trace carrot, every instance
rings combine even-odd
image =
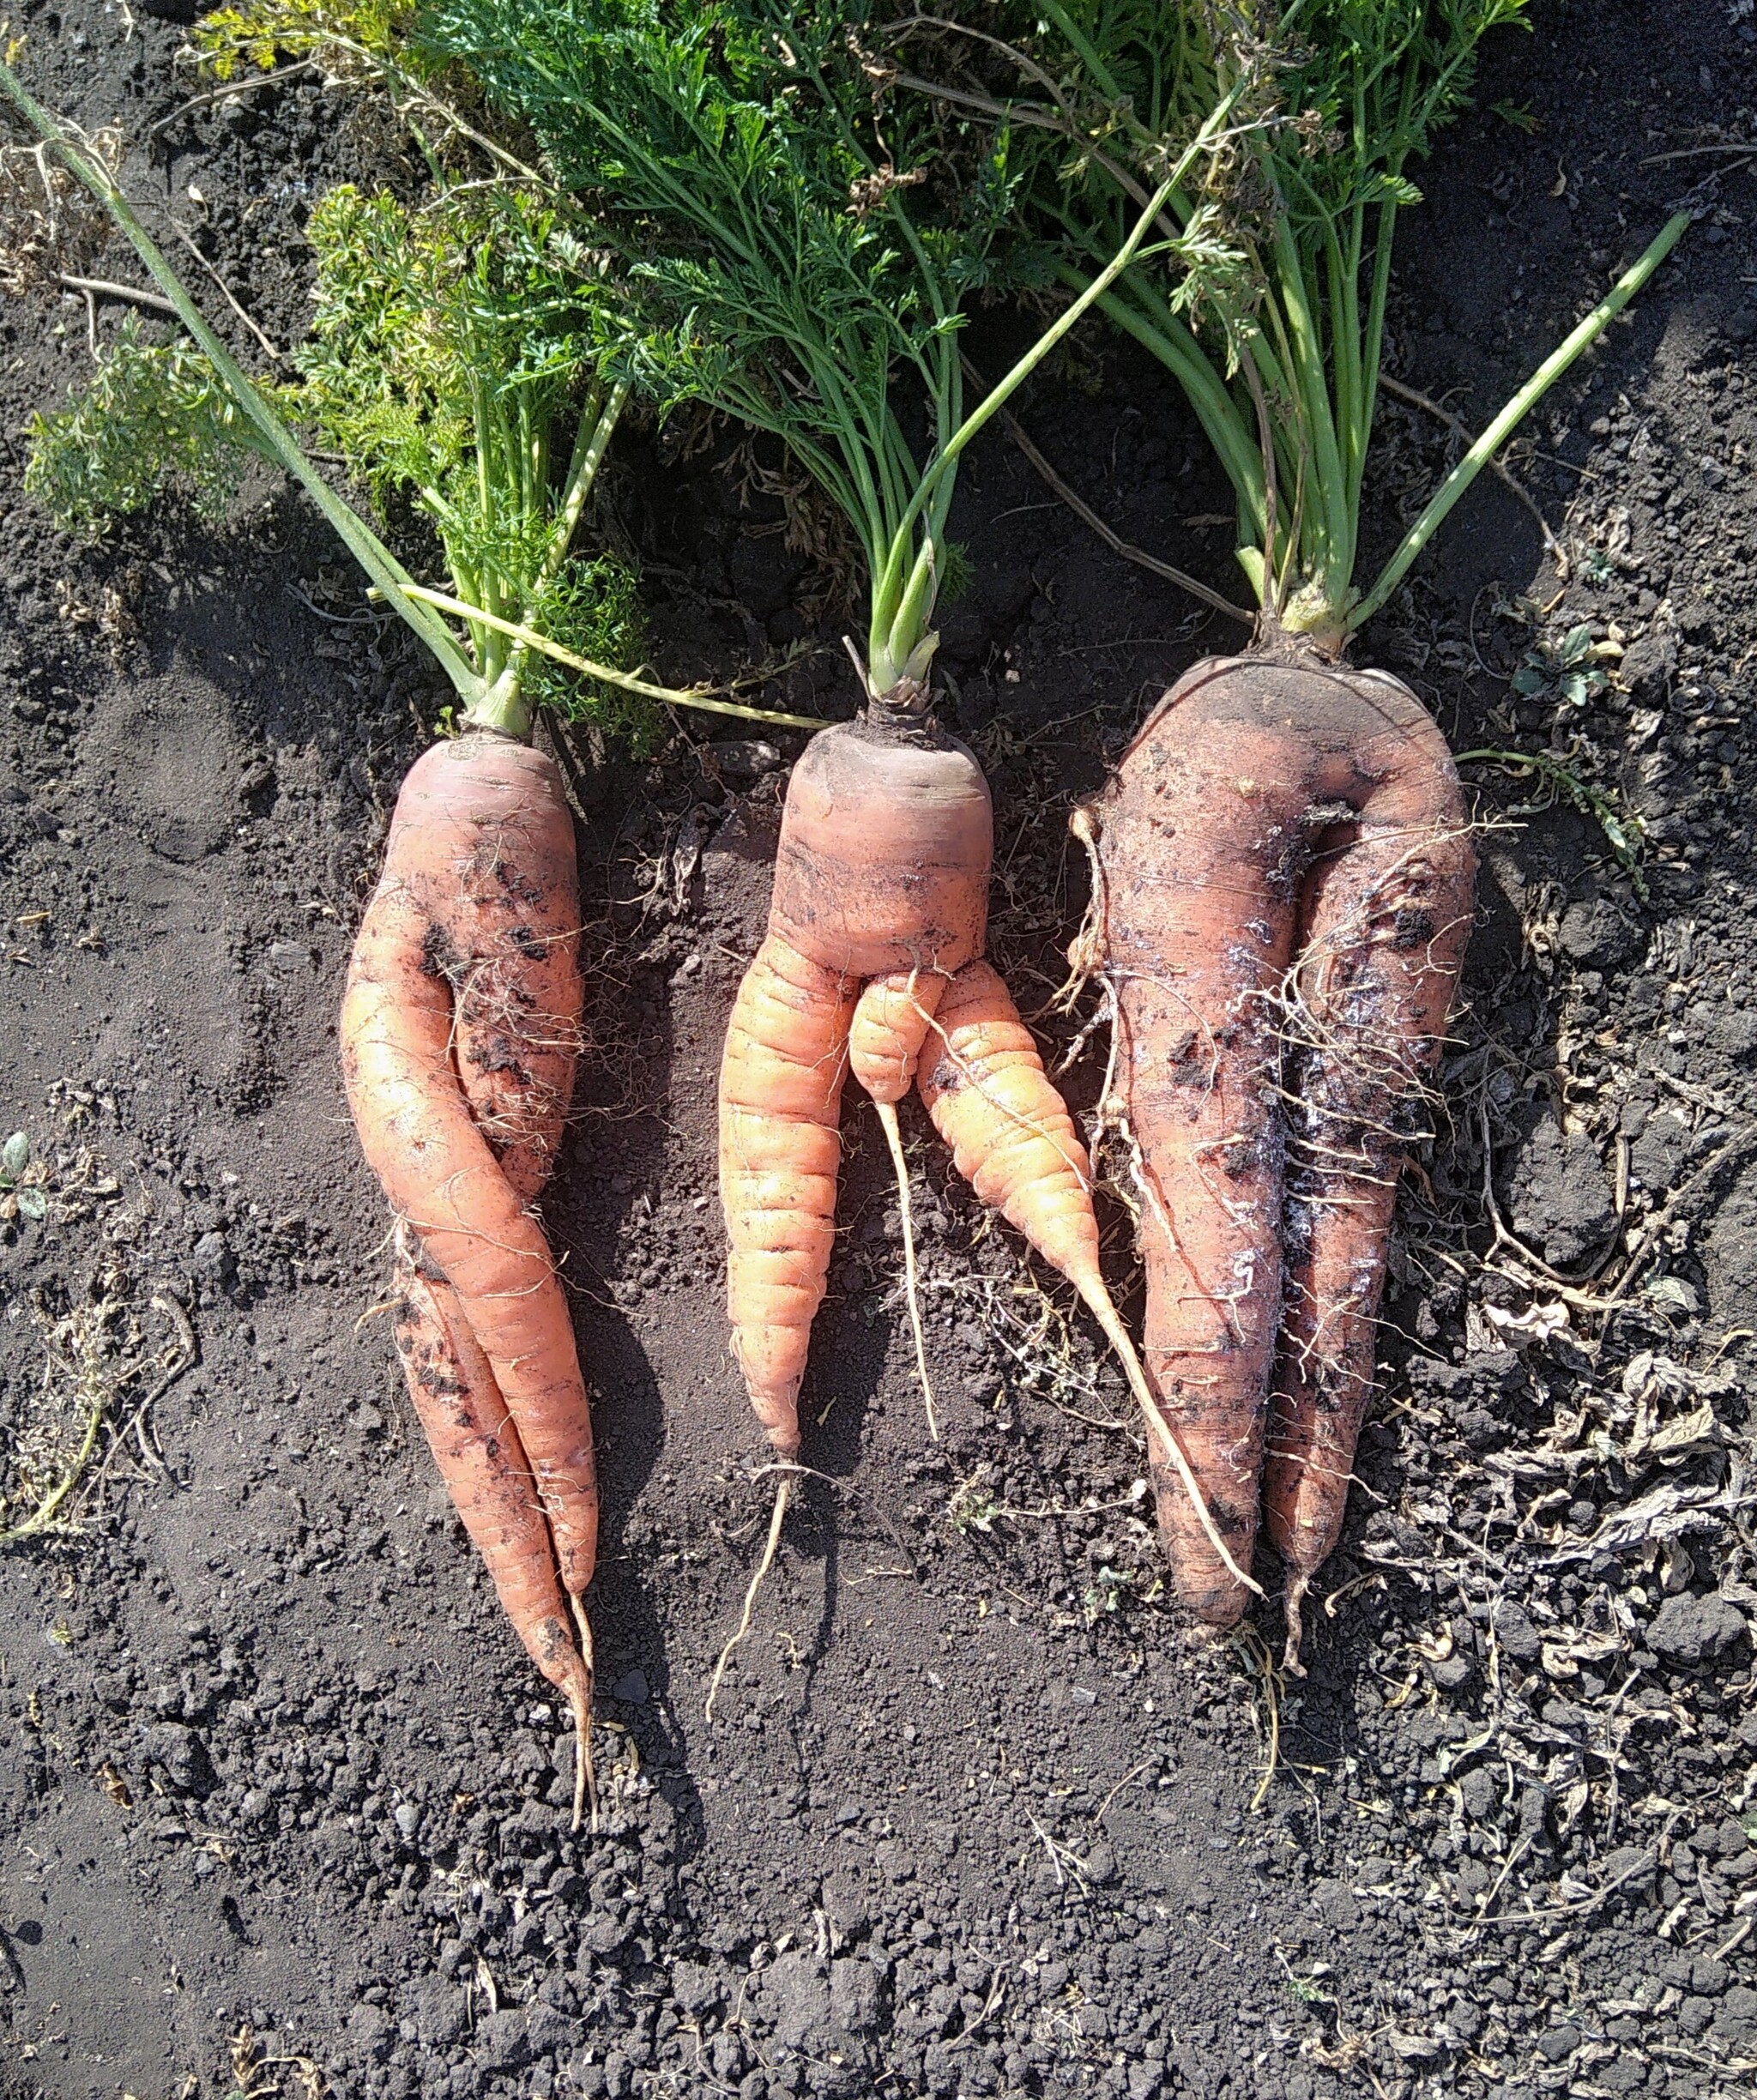
[[[546,1675],[567,1693],[580,1725],[581,1783],[589,1759],[589,1659],[563,1682],[548,1601],[558,1570],[590,1650],[578,1603],[596,1562],[598,1505],[589,1411],[567,1308],[544,1233],[527,1206],[550,1171],[571,1092],[583,995],[578,959],[579,919],[572,821],[553,761],[511,737],[481,729],[432,746],[409,770],[393,815],[382,877],[365,913],[350,962],[340,1028],[345,1084],[363,1150],[397,1216],[447,1287],[443,1315],[403,1276],[403,1296],[418,1308],[406,1324],[405,1363],[419,1410],[417,1361],[461,1379],[468,1396],[463,1438],[429,1439],[471,1536],[516,1537],[527,1565],[512,1572],[506,1543],[489,1566],[515,1628]],[[530,1496],[547,1524],[505,1527],[508,1500]],[[504,1413],[516,1433],[498,1435]]]
[[[910,986],[921,991],[923,1011],[938,995],[930,987],[982,952],[993,819],[987,782],[969,749],[933,726],[874,702],[866,718],[819,732],[794,768],[784,806],[767,934],[739,990],[724,1046],[719,1087],[721,1191],[728,1239],[728,1303],[734,1349],[753,1407],[782,1465],[791,1466],[800,1445],[798,1406],[812,1322],[823,1299],[833,1244],[841,1099],[857,1013],[861,1025],[861,1073],[875,1083],[885,1113],[908,1085],[927,1020],[916,1018]],[[781,1473],[766,1548],[749,1584],[738,1627],[719,1655],[707,1699],[709,1718],[731,1653],[748,1634],[755,1595],[773,1560],[793,1474]]]
[[[1145,1367],[1235,1559],[1247,1565],[1254,1542],[1269,1389],[1283,1300],[1282,1240],[1292,1149],[1293,1295],[1270,1503],[1274,1542],[1308,1573],[1334,1544],[1371,1364],[1371,1334],[1399,1155],[1416,1127],[1422,1079],[1434,1063],[1469,926],[1475,861],[1445,740],[1411,692],[1385,674],[1332,670],[1309,658],[1211,660],[1192,668],[1151,716],[1093,811],[1102,944],[1115,1004],[1123,1110],[1143,1198],[1139,1238],[1147,1283]],[[1199,1617],[1224,1626],[1243,1610],[1244,1591],[1180,1497],[1161,1494],[1159,1518],[1180,1591]],[[1291,1141],[1283,1102],[1285,1085],[1301,1097]],[[1303,1029],[1311,1048],[1283,1063],[1287,1037]]]
[[[531,1469],[493,1374],[453,1290],[443,1280],[421,1273],[406,1234],[397,1252],[395,1340],[413,1403],[438,1466],[507,1614],[540,1671],[568,1700],[577,1736],[572,1821],[577,1828],[587,1795],[597,1805],[590,1753],[592,1653],[589,1628],[583,1613],[575,1614],[581,1645],[577,1649],[568,1605],[556,1578],[547,1522],[533,1486]]]
[[[576,1596],[588,1585],[595,1558],[598,1514],[589,1413],[568,1312],[546,1241],[525,1203],[570,1096],[582,1001],[577,953],[579,920],[571,820],[553,762],[528,746],[487,732],[434,745],[409,771],[393,817],[381,879],[365,913],[350,963],[340,1021],[344,1080],[363,1149],[390,1203],[451,1284],[517,1424],[552,1531],[564,1585]],[[522,1086],[534,1093],[533,1114],[510,1132],[517,1188],[472,1112],[472,1088],[506,1119]]]
[[[1023,175],[1028,206],[1064,284],[1090,291],[1113,270],[1116,232],[1165,168],[1164,141],[1247,107],[1229,142],[1242,180],[1224,241],[1161,244],[1112,279],[1104,311],[1176,380],[1234,489],[1247,607],[1184,576],[1185,587],[1253,632],[1247,656],[1197,667],[1153,716],[1086,824],[1098,827],[1093,935],[1070,955],[1077,972],[1102,968],[1114,1023],[1114,1062],[1135,1156],[1147,1285],[1146,1366],[1203,1482],[1211,1515],[1241,1560],[1254,1544],[1267,1397],[1283,1317],[1268,1494],[1271,1534],[1289,1563],[1289,1663],[1297,1666],[1301,1597],[1337,1535],[1365,1394],[1399,1156],[1418,1123],[1470,919],[1474,867],[1446,745],[1413,695],[1395,681],[1339,668],[1351,643],[1386,606],[1496,450],[1651,277],[1690,223],[1678,212],[1468,444],[1373,576],[1356,582],[1395,232],[1413,203],[1412,162],[1470,97],[1479,39],[1521,8],[1314,8],[1258,21],[1224,9],[1001,9],[1003,42],[1018,81],[1004,105],[1025,136],[1064,132],[1072,93],[1116,113],[1101,154],[1043,153]],[[1160,1518],[1182,1594],[1204,1618],[1230,1625],[1245,1596],[1176,1498],[1161,1498]],[[1212,201],[1179,169],[1168,223],[1192,226]],[[1302,112],[1350,112],[1315,163]]]

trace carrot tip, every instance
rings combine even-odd
[[[739,1624],[717,1658],[704,1707],[704,1720],[712,1726],[715,1705],[726,1669],[732,1656],[751,1632],[756,1599],[775,1560],[785,1514],[789,1503],[793,1475],[784,1473],[780,1475],[764,1548],[746,1590]]]
[[[1309,1585],[1309,1577],[1302,1572],[1296,1572],[1289,1577],[1283,1600],[1286,1633],[1283,1664],[1285,1674],[1302,1679],[1307,1674],[1301,1658],[1303,1632],[1303,1606]]]
[[[592,1756],[591,1699],[595,1679],[593,1635],[582,1601],[570,1592],[569,1601],[580,1639],[582,1669],[571,1677],[566,1691],[576,1726],[576,1767],[571,1829],[578,1831],[589,1805],[590,1833],[596,1835],[600,1827],[599,1798]]]

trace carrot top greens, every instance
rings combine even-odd
[[[654,701],[805,727],[808,722],[659,685],[622,667],[637,655],[640,626],[633,575],[609,555],[583,561],[572,551],[577,526],[629,391],[625,382],[600,374],[607,347],[631,326],[619,288],[553,201],[505,178],[444,190],[419,211],[343,184],[319,202],[308,227],[317,263],[316,313],[295,383],[256,383],[224,348],[100,158],[0,64],[0,89],[72,173],[109,208],[189,334],[159,345],[127,326],[88,387],[56,413],[35,419],[27,486],[67,525],[85,529],[146,505],[166,482],[180,482],[209,509],[224,506],[251,455],[280,466],[301,483],[388,603],[414,630],[455,685],[465,722],[527,735],[540,702],[588,715],[639,744],[651,733]],[[341,456],[381,502],[406,498],[438,534],[448,589],[419,583],[375,529],[326,483],[294,435],[295,426]]]
[[[939,39],[939,71],[913,84],[948,106],[992,110],[1038,142],[1028,186],[1033,214],[1054,243],[1061,281],[1084,290],[1170,156],[1231,96],[1241,118],[1168,198],[1168,215],[1184,233],[1205,212],[1217,237],[1133,263],[1100,301],[1108,317],[1162,361],[1182,387],[1233,483],[1238,504],[1240,558],[1267,620],[1334,649],[1384,604],[1441,520],[1519,419],[1656,269],[1686,224],[1676,217],[1608,297],[1528,382],[1458,465],[1373,582],[1355,586],[1363,480],[1377,393],[1393,236],[1400,212],[1420,200],[1407,170],[1428,150],[1433,132],[1469,100],[1480,40],[1495,27],[1522,23],[1529,0],[1241,0],[1224,8],[1184,0],[956,0]]]
[[[430,0],[415,35],[432,61],[460,62],[499,108],[530,126],[560,183],[580,196],[625,264],[642,325],[607,352],[607,366],[666,409],[699,401],[782,439],[850,519],[868,564],[871,599],[863,673],[870,696],[907,710],[926,706],[957,460],[977,430],[1137,252],[1156,213],[1124,214],[1111,254],[1096,260],[1091,283],[985,401],[966,412],[958,337],[971,300],[990,282],[1016,189],[1008,131],[894,93],[888,11],[763,0]]]

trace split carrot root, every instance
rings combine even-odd
[[[596,1822],[596,1799],[591,1755],[591,1659],[577,1650],[567,1603],[555,1572],[548,1527],[520,1439],[488,1363],[449,1283],[421,1274],[406,1245],[397,1258],[395,1343],[413,1404],[438,1468],[508,1617],[542,1675],[568,1700],[577,1735],[573,1823],[577,1829],[587,1796]]]
[[[1264,1513],[1271,1543],[1288,1566],[1286,1668],[1299,1675],[1303,1600],[1310,1581],[1338,1542],[1361,1426],[1374,1384],[1377,1315],[1402,1161],[1410,1146],[1428,1135],[1428,1095],[1470,929],[1474,859],[1455,792],[1425,824],[1364,809],[1345,850],[1314,866],[1302,893],[1298,960],[1289,983],[1288,1090],[1291,1098],[1285,1216],[1288,1258],[1283,1330],[1272,1382]]]
[[[1193,1523],[1188,1498],[1162,1485],[1159,1518],[1180,1592],[1197,1614],[1219,1626],[1239,1618],[1255,1534],[1271,1385],[1286,1289],[1292,1294],[1277,1406],[1268,1521],[1298,1593],[1335,1542],[1372,1365],[1372,1335],[1399,1156],[1418,1125],[1422,1082],[1435,1063],[1469,926],[1475,860],[1445,739],[1412,694],[1392,678],[1265,657],[1205,661],[1188,673],[1145,726],[1088,819],[1096,836],[1104,964],[1115,999],[1120,1089],[1142,1198],[1139,1237],[1147,1282],[1145,1371],[1199,1481],[1212,1526]],[[1288,987],[1309,1011],[1289,1023]],[[1297,1089],[1291,1130],[1283,1096]],[[1289,1050],[1303,1027],[1311,1048]]]

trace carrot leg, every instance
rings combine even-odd
[[[728,1306],[736,1352],[753,1406],[777,1452],[790,1459],[799,1449],[798,1397],[806,1369],[811,1325],[824,1295],[833,1245],[833,1219],[840,1152],[838,1121],[854,999],[847,979],[804,956],[782,937],[768,936],[743,980],[728,1030],[720,1077],[720,1177],[729,1243]]]
[[[949,980],[939,973],[914,971],[873,978],[864,987],[855,1006],[850,1029],[849,1061],[854,1076],[876,1103],[893,1104],[903,1099],[915,1081],[918,1062]]]
[[[492,1580],[502,1607],[539,1670],[569,1701],[578,1737],[574,1822],[578,1826],[583,1795],[591,1789],[591,1668],[576,1649],[566,1600],[555,1578],[548,1526],[522,1446],[486,1358],[475,1341],[456,1293],[445,1282],[421,1275],[405,1255],[399,1255],[395,1279],[398,1298],[395,1337],[409,1394],[442,1478]]]
[[[1303,1594],[1340,1534],[1359,1432],[1374,1382],[1377,1315],[1401,1163],[1408,1146],[1427,1134],[1426,1088],[1440,1055],[1446,1015],[1468,934],[1470,848],[1460,824],[1435,826],[1426,837],[1398,824],[1365,823],[1339,834],[1307,884],[1299,961],[1291,979],[1290,1135],[1286,1234],[1289,1254],[1284,1327],[1273,1384],[1264,1512],[1271,1542],[1289,1567],[1287,1665],[1297,1671]]]
[[[1255,848],[1283,819],[1255,783],[1275,777],[1255,755],[1211,777],[1204,751],[1168,755],[1160,794],[1187,807],[1187,821],[1160,824],[1155,802],[1106,812],[1102,841],[1114,905],[1108,932],[1123,1096],[1146,1289],[1143,1353],[1149,1380],[1201,1488],[1206,1512],[1235,1566],[1249,1568],[1255,1540],[1267,1389],[1281,1298],[1282,1138],[1276,1095],[1280,1047],[1274,1000],[1292,948],[1295,901],[1280,870]],[[1229,1626],[1245,1608],[1246,1590],[1223,1560],[1180,1483],[1164,1468],[1156,1473],[1160,1527],[1180,1596],[1205,1621]]]

